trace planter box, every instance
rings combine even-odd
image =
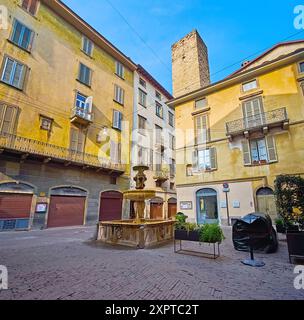
[[[292,264],[292,259],[290,258],[297,258],[304,259],[304,232],[289,232],[289,230],[286,234],[288,247],[290,264],[291,262]]]
[[[189,232],[185,230],[175,230],[175,240],[191,241],[195,242],[199,242],[199,232],[197,231],[189,231]]]
[[[277,233],[285,234],[286,232],[286,227],[285,229],[284,225],[276,225],[276,229]]]

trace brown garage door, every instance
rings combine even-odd
[[[10,194],[0,194],[0,219],[8,219],[29,218],[30,216],[31,207],[32,199],[32,195]]]
[[[99,221],[107,221],[120,220],[122,217],[122,207],[123,197],[121,193],[113,191],[108,191],[110,192],[105,192],[101,194],[100,204],[100,208]]]
[[[150,203],[150,219],[163,219],[163,203],[152,203],[154,202]]]
[[[84,224],[84,219],[85,203],[86,197],[60,196],[51,196],[50,205],[48,216],[48,225],[47,223],[48,228],[60,227],[71,226],[79,226]]]

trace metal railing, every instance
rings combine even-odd
[[[92,167],[108,169],[123,172],[126,170],[125,165],[112,163],[110,159],[102,158],[96,155],[76,151],[44,142],[28,138],[10,134],[4,134],[0,133],[0,149],[4,149],[13,150],[20,152],[47,158],[60,160],[64,162],[70,162],[75,164],[87,166]]]
[[[78,107],[74,107],[72,110],[71,116],[74,117],[76,116],[83,119],[88,121],[91,122],[93,121],[93,113],[90,113],[86,110],[82,108]]]
[[[229,135],[250,130],[257,128],[274,124],[281,123],[288,121],[288,117],[287,113],[286,108],[281,108],[272,111],[254,115],[252,116],[243,118],[226,123],[226,129],[227,135]]]

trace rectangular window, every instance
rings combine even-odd
[[[94,46],[92,41],[87,38],[88,37],[83,36],[82,47],[83,52],[89,56],[92,57],[93,52],[93,48]]]
[[[147,94],[143,91],[140,89],[139,90],[139,104],[145,107],[147,106]]]
[[[140,78],[139,81],[140,85],[145,88],[146,88],[146,81],[144,79]]]
[[[79,71],[78,80],[82,83],[88,86],[91,86],[91,80],[92,70],[88,67],[81,63],[80,62]]]
[[[113,86],[115,87],[114,97],[114,101],[122,105],[124,105],[124,89],[123,89],[117,85]]]
[[[196,143],[199,144],[203,144],[209,141],[210,139],[209,129],[208,120],[208,115],[202,115],[195,118],[195,122],[196,138]]]
[[[138,118],[138,126],[139,130],[145,130],[146,128],[146,118],[143,117],[139,115]]]
[[[149,164],[149,149],[141,146],[138,146],[138,164],[150,165]]]
[[[207,100],[208,99],[205,98],[195,101],[195,109],[199,109],[204,108],[207,106]]]
[[[174,127],[174,114],[169,111],[168,114],[168,122],[171,127]]]
[[[155,91],[156,98],[159,100],[161,100],[162,99],[161,94],[157,91]]]
[[[36,15],[38,7],[38,5],[39,1],[37,0],[22,0],[22,7],[31,14],[34,15]]]
[[[10,134],[14,133],[15,125],[16,125],[17,113],[18,109],[16,107],[7,105],[7,104],[0,102],[0,134]]]
[[[162,128],[160,126],[156,125],[155,126],[155,143],[158,144],[162,144]]]
[[[213,170],[217,168],[216,157],[216,149],[214,148],[209,148],[211,149],[199,150],[197,154],[197,159],[198,169],[201,170],[207,171],[209,170]]]
[[[245,120],[244,122],[246,130],[247,129],[249,129],[261,126],[264,122],[262,99],[259,97],[254,99],[246,101],[243,104],[243,112]]]
[[[175,176],[176,168],[176,164],[175,159],[170,159],[170,176],[173,177]]]
[[[113,128],[117,129],[121,131],[122,129],[122,113],[116,110],[113,110]]]
[[[13,86],[21,90],[23,89],[27,70],[27,67],[19,62],[9,57],[5,57],[3,63],[4,63],[1,77],[1,81],[8,84]]]
[[[304,62],[300,62],[299,65],[299,71],[300,73],[304,73]]]
[[[13,43],[22,48],[30,52],[32,44],[34,36],[34,32],[23,24],[17,20],[15,20],[14,23],[12,33],[10,39]]]
[[[169,145],[170,149],[175,150],[175,136],[169,133]]]
[[[88,97],[84,95],[79,92],[76,93],[75,108],[75,114],[80,117],[84,119],[86,119],[90,121],[92,120],[92,96],[91,99],[88,99]]]
[[[74,152],[78,152],[80,153],[84,152],[85,138],[86,135],[84,130],[81,128],[72,127],[71,129],[70,136],[70,150]]]
[[[155,155],[155,171],[159,172],[162,171],[162,154],[158,152],[156,152]]]
[[[272,163],[277,161],[277,156],[274,137],[272,136],[267,136],[266,138],[247,141],[247,140],[243,141],[242,143],[244,162],[245,165],[258,165]]]
[[[116,61],[115,66],[115,71],[116,75],[123,79],[124,79],[124,68],[123,64],[118,61]]]
[[[258,87],[257,80],[255,80],[242,84],[242,88],[243,92],[247,92],[257,88]]]
[[[161,104],[156,101],[156,115],[161,118],[163,119],[164,114],[163,112],[163,108],[162,104]]]

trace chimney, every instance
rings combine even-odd
[[[208,51],[207,47],[200,36],[196,29],[194,30],[172,46],[172,66],[173,88],[173,95],[176,97],[189,93],[195,90],[210,85],[210,76],[208,56]]]

